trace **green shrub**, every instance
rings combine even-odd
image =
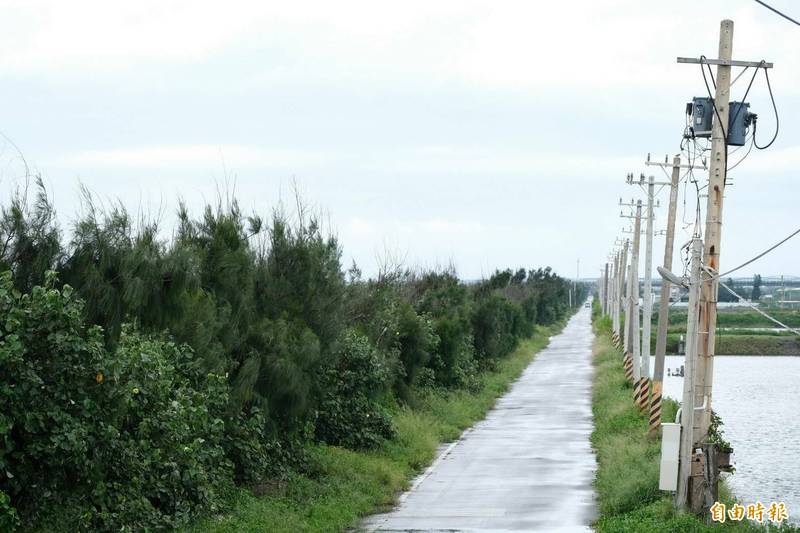
[[[378,445],[382,440],[394,436],[390,416],[377,400],[380,395],[385,392],[390,381],[389,369],[377,350],[371,345],[367,338],[349,330],[341,341],[335,363],[324,370],[323,379],[326,393],[320,405],[316,429],[317,438],[327,443],[356,449],[369,448]]]
[[[0,450],[0,471],[7,473],[0,477],[0,489],[7,493],[16,507],[23,513],[35,512],[34,501],[39,505],[60,500],[62,494],[73,492],[77,486],[91,487],[96,466],[89,457],[103,438],[97,427],[103,422],[102,395],[95,377],[104,370],[105,354],[100,328],[84,328],[82,306],[69,286],[60,291],[53,288],[55,275],[48,276],[48,286],[35,286],[30,294],[21,294],[13,288],[10,271],[0,274],[0,382],[0,432],[4,445]]]
[[[93,494],[94,515],[91,525],[115,528],[123,524],[138,529],[180,526],[196,515],[219,511],[226,491],[232,484],[232,466],[225,456],[223,444],[225,437],[223,415],[228,405],[227,382],[224,376],[203,372],[195,362],[191,350],[173,343],[123,330],[118,348],[106,366],[106,378],[97,385],[105,391],[104,405],[105,423],[100,425],[103,437],[91,459],[100,466]]]
[[[474,393],[480,388],[479,366],[496,367],[520,338],[532,334],[535,322],[547,324],[565,314],[569,283],[548,269],[500,271],[482,284],[464,284],[452,270],[419,274],[399,269],[362,282],[354,265],[346,282],[339,243],[299,206],[293,220],[278,209],[266,225],[261,217],[244,215],[234,198],[218,201],[193,218],[181,204],[173,240],[163,239],[155,219],[133,217],[118,203],[98,207],[86,192],[84,213],[71,228],[69,244],[63,245],[52,207],[40,182],[35,204],[20,194],[0,211],[0,269],[11,271],[0,278],[0,473],[0,518],[43,529],[178,529],[194,515],[218,510],[230,481],[249,484],[296,479],[295,473],[311,467],[306,451],[318,441],[354,448],[368,448],[393,435],[389,410],[398,398],[411,406],[422,396]],[[60,270],[64,285],[46,271]],[[578,283],[577,303],[585,287]]]
[[[2,491],[0,491],[0,530],[9,532],[15,530],[19,525],[19,519],[15,508],[11,506],[10,498]]]
[[[402,375],[398,380],[401,385],[398,389],[402,398],[408,398],[408,388],[414,384],[420,371],[429,363],[440,340],[434,330],[433,322],[426,316],[417,314],[411,305],[406,302],[402,302],[399,308],[399,314],[397,338],[399,345],[399,356],[402,367]]]
[[[35,286],[30,294],[23,295],[12,289],[10,273],[0,274],[0,316],[6,317],[0,331],[0,407],[4,423],[0,425],[5,446],[0,451],[0,470],[7,473],[0,482],[0,490],[7,492],[25,518],[32,521],[44,509],[69,516],[70,528],[104,529],[177,527],[193,516],[218,509],[232,468],[222,449],[224,426],[221,416],[228,403],[226,378],[200,371],[189,348],[124,330],[116,352],[107,353],[99,328],[83,326],[83,306],[68,285],[60,291],[52,287],[56,277],[49,274],[46,287]]]
[[[472,387],[475,381],[476,365],[474,358],[474,349],[472,325],[470,320],[471,314],[471,298],[466,286],[451,272],[438,273],[430,272],[416,282],[421,296],[417,304],[417,312],[431,316],[434,331],[439,340],[438,346],[429,363],[434,372],[437,384],[452,387]]]
[[[485,360],[498,359],[507,355],[512,352],[518,341],[524,334],[525,328],[522,308],[514,302],[495,294],[490,295],[477,301],[473,309],[472,323],[476,355],[481,359]]]

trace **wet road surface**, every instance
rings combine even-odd
[[[456,442],[447,446],[427,471],[415,480],[410,490],[401,496],[396,509],[389,513],[370,516],[361,526],[367,531],[585,531],[596,516],[592,484],[596,462],[588,440],[592,429],[591,400],[591,349],[593,337],[590,322],[590,308],[581,308],[560,334],[552,338],[548,347],[540,352],[505,396],[499,399],[494,409]]]

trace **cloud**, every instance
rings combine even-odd
[[[323,154],[289,149],[269,149],[251,146],[233,145],[178,145],[176,146],[162,146],[90,150],[63,156],[56,162],[62,165],[81,168],[92,167],[124,167],[144,169],[170,167],[214,168],[222,165],[234,169],[264,166],[289,166],[318,161],[324,157]]]
[[[96,0],[3,2],[4,15],[0,25],[0,71],[50,76],[83,78],[88,72],[132,72],[144,64],[159,65],[202,63],[212,57],[257,53],[263,61],[247,75],[264,83],[315,78],[390,84],[415,78],[419,84],[460,83],[525,90],[573,87],[585,88],[678,87],[698,74],[675,64],[675,55],[713,54],[716,49],[716,28],[722,13],[736,18],[737,29],[736,55],[758,60],[768,51],[776,64],[793,64],[795,41],[789,37],[794,29],[752,4],[730,8],[730,2],[720,0],[691,6],[691,17],[670,3],[657,4],[616,0],[582,3],[513,1],[497,2],[457,1],[381,3],[362,1],[323,2],[319,1],[272,2],[231,0],[222,5],[209,0],[141,0],[131,3]],[[791,68],[782,74],[786,87],[796,87],[800,75]]]

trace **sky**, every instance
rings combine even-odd
[[[644,198],[640,189],[625,184],[627,173],[664,175],[642,164],[649,152],[659,161],[678,152],[685,121],[685,103],[706,93],[699,66],[676,64],[676,56],[716,57],[720,20],[734,20],[734,59],[775,62],[770,77],[780,116],[780,134],[770,150],[754,150],[730,175],[734,184],[726,189],[721,268],[740,264],[798,228],[800,151],[800,28],[749,0],[666,1],[494,1],[314,2],[167,0],[103,1],[0,1],[0,204],[23,182],[26,171],[43,177],[66,231],[79,211],[81,184],[103,201],[121,200],[131,211],[165,212],[163,226],[170,228],[179,196],[196,213],[221,190],[234,190],[243,208],[267,216],[278,203],[292,203],[294,188],[340,238],[345,266],[354,261],[370,276],[389,259],[415,268],[453,264],[466,280],[489,276],[496,268],[549,266],[566,276],[595,276],[627,221],[619,218],[618,198]],[[800,236],[738,274],[799,275]],[[775,121],[762,71],[747,98],[759,118],[758,144],[771,138]],[[680,194],[678,244],[688,241],[697,193]],[[772,0],[771,4],[798,18],[800,6],[788,0]],[[667,193],[661,191],[655,229],[665,226]],[[747,72],[732,88],[733,98],[741,98],[751,75]],[[654,268],[663,254],[663,239],[654,239]]]

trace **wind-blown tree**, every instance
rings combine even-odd
[[[29,292],[34,286],[43,284],[46,272],[56,267],[61,257],[60,232],[55,219],[55,211],[40,177],[35,178],[35,194],[33,203],[29,202],[28,183],[13,193],[9,205],[0,207],[0,272],[11,271],[13,286],[22,292]]]
[[[84,191],[84,215],[75,222],[68,252],[60,268],[64,282],[76,288],[85,302],[89,322],[103,326],[107,344],[111,347],[118,341],[124,321],[133,321],[145,329],[156,331],[168,328],[173,318],[180,313],[181,296],[197,284],[197,273],[188,256],[178,253],[170,253],[158,236],[157,222],[142,220],[135,225],[122,204],[116,204],[107,209],[97,205],[89,193]]]
[[[84,191],[84,211],[74,223],[68,245],[62,246],[52,207],[39,180],[35,202],[29,204],[27,194],[18,194],[0,213],[0,294],[18,320],[0,324],[0,338],[24,322],[26,332],[22,341],[10,334],[0,345],[0,365],[10,364],[8,372],[0,373],[0,388],[12,408],[0,409],[0,438],[16,450],[35,449],[41,464],[14,456],[15,477],[0,482],[0,512],[8,493],[26,523],[35,515],[28,490],[46,475],[53,484],[48,502],[69,501],[98,527],[174,528],[220,503],[220,488],[230,479],[249,484],[289,476],[308,459],[303,450],[312,442],[366,449],[392,437],[391,407],[437,387],[468,388],[479,386],[478,372],[507,354],[539,324],[551,324],[567,315],[569,290],[574,290],[574,305],[580,305],[588,287],[558,277],[551,269],[498,271],[489,279],[473,285],[460,281],[453,270],[418,272],[389,269],[375,279],[363,280],[354,266],[347,277],[341,266],[341,245],[298,203],[296,218],[278,210],[265,220],[244,214],[235,199],[220,201],[194,216],[181,203],[174,232],[166,239],[156,219],[133,219],[119,202],[105,208]],[[46,446],[29,448],[29,435],[3,417],[13,410],[21,418],[36,405],[37,416],[58,416],[40,428]],[[60,439],[63,423],[87,435],[70,442],[69,456],[57,453],[47,439]],[[42,378],[58,384],[61,399],[35,393]],[[25,388],[10,386],[30,364]],[[70,492],[70,478],[89,488]],[[51,313],[31,321],[29,309]],[[0,471],[10,464],[0,449]],[[112,490],[96,483],[100,479],[113,484]],[[44,273],[55,267],[61,279]],[[65,470],[60,460],[75,460]]]
[[[446,386],[472,386],[475,369],[473,334],[471,320],[471,298],[467,287],[459,281],[454,271],[450,270],[441,272],[427,272],[412,282],[411,286],[417,312],[431,317],[434,331],[439,340],[438,346],[428,365],[433,371],[436,382]]]

